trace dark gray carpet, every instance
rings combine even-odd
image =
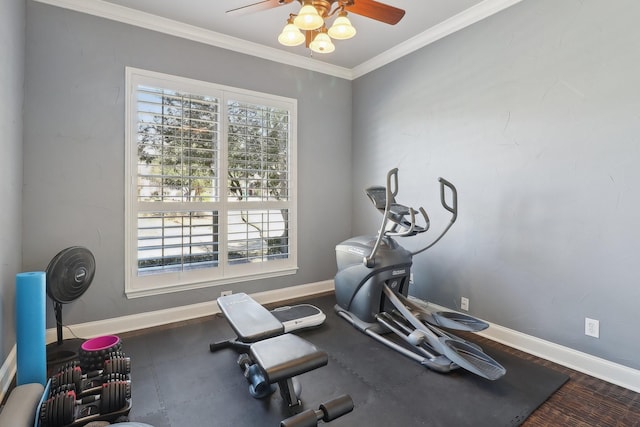
[[[486,351],[507,369],[507,374],[494,383],[461,370],[446,374],[432,372],[364,335],[334,313],[334,296],[327,296],[307,301],[323,309],[327,316],[325,324],[319,328],[297,333],[329,353],[329,365],[300,376],[304,409],[317,408],[318,404],[344,393],[350,394],[356,404],[353,412],[327,425],[333,426],[400,426],[493,427],[518,425],[567,380],[568,376],[500,351]],[[165,330],[123,337],[123,349],[132,359],[133,408],[130,415],[131,420],[149,423],[156,427],[228,426],[233,427],[278,426],[280,421],[292,414],[277,392],[265,400],[256,400],[248,394],[248,385],[236,363],[238,354],[229,348],[212,354],[208,348],[210,342],[232,337],[232,333],[222,316],[214,319]]]

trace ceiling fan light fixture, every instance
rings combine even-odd
[[[294,20],[294,24],[299,28],[303,30],[314,30],[320,28],[324,23],[324,21],[310,0],[305,0],[303,5],[298,14]]]
[[[278,36],[278,40],[282,45],[289,46],[296,46],[301,44],[305,41],[305,37],[299,29],[298,27],[293,24],[291,19],[290,19],[280,35]]]
[[[356,35],[356,30],[347,17],[347,12],[358,15],[391,25],[397,24],[405,14],[405,10],[383,3],[379,0],[296,0],[301,5],[298,14],[289,14],[288,23],[278,37],[278,41],[285,46],[296,46],[304,42],[312,51],[320,53],[329,53],[336,50],[331,38],[338,40],[350,39]],[[248,13],[259,11],[293,3],[294,0],[253,0],[253,3],[226,12],[235,14]],[[327,30],[331,19],[333,25]],[[298,30],[293,29],[293,24]]]
[[[329,28],[328,33],[331,38],[340,40],[344,40],[352,38],[356,33],[356,29],[352,25],[350,21],[347,17],[347,12],[342,11],[335,20],[332,26]]]
[[[317,53],[330,53],[335,50],[335,46],[332,42],[331,39],[327,33],[323,31],[323,32],[318,33],[311,43],[310,42],[309,48],[313,51]]]

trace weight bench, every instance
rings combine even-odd
[[[210,351],[214,352],[224,348],[231,348],[242,352],[238,360],[239,366],[243,369],[245,377],[250,384],[250,394],[256,398],[263,398],[274,392],[277,382],[282,397],[290,407],[300,405],[300,386],[295,377],[304,373],[326,365],[328,361],[328,355],[309,342],[295,335],[285,333],[285,327],[273,314],[245,293],[238,293],[217,298],[217,303],[221,311],[236,334],[236,338],[210,344]]]

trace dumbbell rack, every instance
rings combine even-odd
[[[94,357],[91,366],[87,366],[86,360],[71,361],[58,367],[56,372],[49,378],[38,414],[37,427],[80,427],[95,421],[125,421],[132,407],[131,394],[131,360],[120,350],[115,350],[106,354],[102,363],[96,364]]]

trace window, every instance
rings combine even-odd
[[[296,196],[295,192],[296,100],[136,69],[127,68],[126,156],[125,249],[125,290],[128,297],[135,297],[296,273]]]

